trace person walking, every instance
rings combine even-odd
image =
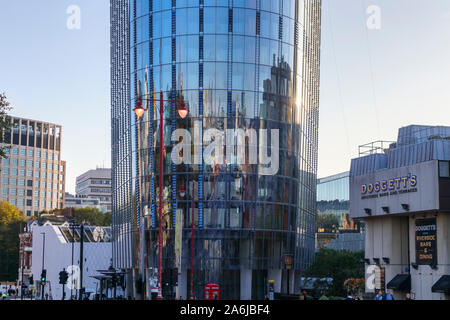
[[[383,300],[395,300],[391,290],[388,290],[386,294],[383,296]]]
[[[381,290],[379,290],[377,294],[374,299],[374,300],[378,300],[379,301],[383,300],[383,291]]]

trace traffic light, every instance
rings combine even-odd
[[[64,270],[59,273],[59,283],[64,285],[67,284],[68,276],[68,272],[63,269]]]
[[[34,282],[33,276],[32,274],[29,278],[29,282],[31,285],[35,283]]]
[[[43,269],[41,275],[41,282],[46,282],[46,278],[47,270],[45,269]]]

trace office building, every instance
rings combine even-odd
[[[115,267],[129,271],[128,279],[130,294],[139,299],[148,299],[155,284],[156,275],[162,274],[162,296],[166,299],[191,296],[191,275],[193,275],[193,295],[202,300],[205,284],[219,284],[222,299],[263,299],[268,292],[268,283],[272,280],[275,292],[293,293],[299,290],[301,274],[313,260],[315,240],[316,189],[321,27],[321,0],[249,1],[213,1],[111,0],[112,130],[113,261]],[[211,128],[220,131],[235,129],[262,131],[268,128],[272,143],[279,144],[270,154],[279,156],[279,167],[271,174],[266,174],[267,164],[260,159],[254,163],[246,160],[264,149],[261,143],[244,142],[247,156],[243,165],[236,160],[236,154],[216,162],[207,162],[204,153],[208,151],[207,133]],[[197,150],[194,161],[176,164],[170,160],[175,143],[170,138],[179,129],[188,129],[199,142],[193,149]],[[159,147],[160,91],[164,98],[164,151]],[[160,165],[163,169],[163,206],[159,203]],[[162,236],[162,270],[158,270],[159,260],[159,236]],[[163,209],[163,236],[159,233],[159,208]],[[143,112],[143,117],[137,117],[133,109]],[[189,113],[185,119],[180,114],[187,109]],[[272,134],[272,130],[278,130],[279,140]],[[220,147],[214,157],[221,157]]]
[[[61,158],[62,126],[45,122],[14,117],[10,117],[11,123],[11,129],[5,132],[5,138],[4,145],[11,147],[6,149],[8,158],[2,160],[1,166],[2,200],[7,201],[18,208],[29,218],[38,215],[40,211],[56,209],[64,207],[66,164]]]
[[[71,193],[66,193],[65,198],[66,208],[75,208],[79,209],[88,208],[95,208],[105,213],[110,211],[111,209],[108,210],[108,206],[101,203],[101,201],[99,198],[95,197],[80,195],[82,196],[75,195],[69,194]]]
[[[353,220],[349,215],[349,172],[342,173],[318,179],[317,188],[317,211],[318,215],[317,219],[316,248],[319,249],[325,247],[337,250],[342,250],[357,251],[364,250],[364,227],[362,223]]]
[[[96,168],[98,169],[88,171],[76,178],[76,197],[80,199],[84,197],[91,199],[98,199],[98,205],[104,207],[103,211],[111,212],[111,169],[101,168]],[[77,203],[76,199],[74,203]],[[73,200],[71,204],[74,204]]]
[[[392,289],[397,299],[403,299],[408,292],[417,300],[442,300],[450,298],[450,179],[449,171],[450,157],[450,127],[424,126],[412,125],[400,129],[397,141],[390,144],[388,148],[374,146],[371,150],[366,150],[367,154],[352,160],[350,175],[350,216],[354,219],[361,219],[365,221],[366,228],[365,257],[368,284],[365,291],[373,293],[378,290]]]

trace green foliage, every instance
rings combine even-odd
[[[78,208],[74,209],[75,211],[75,222],[80,223],[84,222],[94,226],[111,226],[112,222],[112,213],[104,213],[99,210],[100,209],[88,207],[86,208]]]
[[[18,279],[19,257],[19,247],[20,243],[19,238],[19,233],[21,232],[23,224],[26,220],[20,211],[6,201],[1,201],[0,206],[0,281],[14,281]]]
[[[9,111],[13,109],[12,108],[7,100],[6,96],[4,94],[0,93],[0,159],[6,158],[7,156],[5,150],[10,146],[4,146],[5,139],[4,132],[11,128],[11,124],[10,119],[7,115],[8,110]]]
[[[357,252],[343,251],[338,251],[326,248],[322,248],[318,253],[317,251],[313,264],[306,270],[305,275],[306,277],[329,278],[333,278],[333,282],[327,293],[327,296],[338,296],[345,297],[347,293],[344,288],[344,281],[350,278],[364,278],[365,274],[364,267],[364,251]]]

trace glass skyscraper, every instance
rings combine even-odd
[[[163,294],[164,298],[188,297],[190,292],[191,246],[191,227],[194,222],[194,295],[202,300],[204,286],[212,283],[221,285],[221,299],[263,299],[267,293],[267,282],[274,279],[275,292],[297,292],[301,273],[313,260],[315,236],[317,152],[318,129],[321,25],[321,0],[111,0],[112,127],[113,262],[115,267],[128,270],[127,285],[128,294],[148,299],[158,269],[158,237],[159,179],[160,165],[164,168],[163,199]],[[228,158],[222,163],[173,164],[170,153],[177,142],[171,141],[171,134],[178,129],[186,129],[203,142],[205,130],[213,128],[220,130],[235,129],[279,129],[279,151],[279,168],[275,175],[261,175],[263,163],[243,164]],[[159,91],[168,102],[164,102],[164,163],[159,163]],[[147,111],[139,120],[132,109],[142,102]],[[176,112],[180,103],[188,107],[189,115],[184,120]],[[194,198],[194,221],[190,217]],[[183,216],[182,228],[175,223]],[[208,145],[200,143],[201,152]]]

